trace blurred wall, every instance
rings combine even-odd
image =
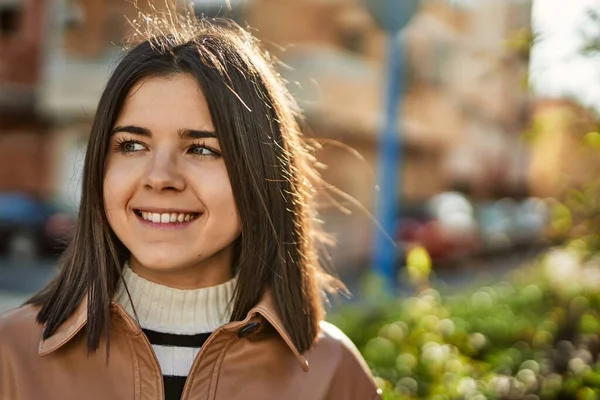
[[[45,0],[0,1],[0,180],[0,189],[5,190],[23,191],[38,196],[45,196],[50,192],[51,164],[49,148],[51,140],[48,121],[38,114],[35,109],[41,70],[47,6]]]
[[[15,87],[32,88],[38,83],[42,53],[43,35],[45,28],[46,2],[42,0],[13,0],[0,2],[0,16],[2,16],[2,25],[0,25],[0,73],[0,82],[4,96],[9,86]],[[3,103],[3,107],[9,105]]]
[[[534,195],[542,197],[555,197],[563,195],[569,189],[597,180],[597,175],[600,170],[600,163],[597,156],[598,148],[593,146],[586,145],[585,134],[597,130],[597,120],[595,114],[574,101],[561,99],[541,99],[536,102],[533,114],[533,122],[529,137],[531,145],[531,165],[529,173],[530,185]]]

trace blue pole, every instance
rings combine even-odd
[[[399,108],[402,91],[403,76],[402,59],[402,42],[400,36],[397,32],[390,32],[388,43],[388,58],[385,103],[385,119],[379,141],[378,196],[376,196],[377,204],[377,214],[380,227],[375,228],[372,258],[372,265],[377,274],[385,279],[386,285],[390,290],[396,283],[395,270],[395,265],[397,261],[395,238],[395,225],[400,198],[397,192],[401,152],[401,136],[398,130]]]

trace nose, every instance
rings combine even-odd
[[[185,188],[185,181],[183,176],[180,171],[180,167],[175,157],[165,153],[161,154],[156,153],[150,162],[143,179],[143,184],[145,188],[155,191],[171,190],[180,191]]]

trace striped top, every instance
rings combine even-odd
[[[123,277],[131,295],[140,326],[152,345],[162,371],[164,383],[166,400],[180,400],[186,379],[196,356],[204,343],[215,329],[229,321],[231,314],[231,302],[236,282],[235,278],[225,283],[213,287],[190,290],[179,290],[148,281],[135,273],[126,265],[123,269]],[[117,292],[116,299],[133,318],[136,314],[122,283]]]

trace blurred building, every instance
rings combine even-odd
[[[42,63],[45,25],[45,1],[41,0],[0,1],[0,190],[23,191],[40,196],[47,195],[50,190],[50,154],[47,150],[50,141],[48,121],[37,112],[36,108]]]
[[[475,197],[489,197],[510,192],[526,183],[526,154],[517,139],[528,121],[529,97],[526,88],[528,69],[531,1],[489,0],[462,7],[446,1],[426,1],[403,35],[408,59],[408,92],[403,105],[400,129],[405,145],[402,185],[402,196],[409,201],[420,201],[454,186],[467,187]],[[383,119],[382,98],[385,36],[359,2],[339,0],[297,0],[293,1],[255,0],[248,19],[260,38],[291,68],[282,70],[306,112],[315,136],[327,139],[337,139],[359,151],[368,164],[349,155],[341,162],[341,149],[325,150],[323,157],[333,160],[328,176],[332,183],[359,199],[363,204],[370,205],[374,187],[373,174],[375,165],[377,136]]]
[[[531,35],[531,1],[515,0],[467,2],[469,7],[451,6],[445,2],[431,1],[415,19],[407,34],[411,66],[411,86],[404,110],[406,117],[431,133],[432,140],[445,145],[442,167],[446,188],[457,186],[466,188],[475,199],[480,199],[511,195],[525,191],[527,184],[527,150],[520,140],[520,136],[529,123],[530,96],[527,89]]]
[[[399,130],[403,141],[400,194],[405,203],[421,203],[435,194],[446,190],[461,189],[477,200],[521,194],[527,190],[528,151],[519,137],[529,122],[530,97],[527,90],[527,80],[531,39],[531,0],[485,0],[461,6],[456,1],[423,1],[420,10],[403,33],[407,68],[405,79],[407,90],[402,106]],[[250,23],[269,50],[277,55],[288,68],[281,69],[305,112],[313,136],[322,140],[324,147],[319,153],[320,159],[329,166],[324,175],[328,182],[346,192],[372,212],[377,172],[377,139],[383,119],[383,95],[385,59],[385,35],[358,1],[342,0],[255,0],[249,14]],[[353,219],[331,208],[324,218],[334,232],[340,232],[340,253],[351,259],[367,253],[373,228],[373,221],[357,207],[350,206],[355,215]]]
[[[597,132],[598,122],[595,113],[585,108],[575,101],[563,99],[539,99],[533,108],[532,127],[528,133],[527,138],[531,144],[531,159],[529,175],[530,186],[533,194],[540,197],[555,197],[563,195],[568,190],[597,180],[600,169],[600,161],[598,157],[598,150],[599,144],[595,142],[590,143],[587,134],[591,132]],[[592,135],[591,139],[596,140]]]
[[[421,9],[403,33],[406,61],[406,96],[399,112],[404,155],[401,173],[401,196],[407,202],[420,202],[442,191],[460,187],[478,199],[509,194],[527,184],[527,156],[518,138],[527,121],[529,100],[525,86],[528,72],[531,0],[489,0],[469,3],[473,6],[459,6],[457,1],[423,0]],[[25,118],[11,118],[11,131],[20,133],[17,140],[2,118],[0,161],[22,172],[0,175],[0,187],[27,190],[76,204],[78,200],[83,151],[98,98],[121,51],[122,38],[128,31],[126,17],[135,18],[135,7],[127,0],[8,0],[0,4],[17,4],[18,13],[0,14],[1,20],[17,21],[13,33],[0,37],[0,97],[3,111],[6,103],[21,110]],[[317,156],[329,167],[323,173],[327,181],[351,196],[371,213],[376,180],[377,140],[382,120],[386,36],[357,0],[230,0],[234,19],[249,24],[267,49],[282,61],[281,72],[307,116],[307,134],[324,144]],[[349,218],[333,208],[324,212],[330,229],[340,233],[340,254],[365,254],[374,224],[368,214],[351,205],[356,217]],[[225,0],[194,0],[196,14],[223,15]],[[14,160],[14,154],[24,154],[22,146],[32,155]]]

